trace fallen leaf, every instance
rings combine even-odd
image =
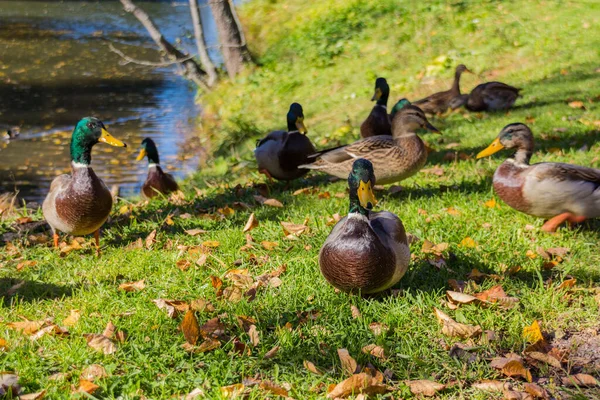
[[[221,390],[221,394],[224,398],[231,399],[236,398],[241,395],[242,395],[245,389],[245,385],[241,383],[237,383],[239,384],[235,384],[221,387],[220,390]]]
[[[83,336],[87,337],[86,338],[88,346],[89,346],[96,350],[105,354],[112,354],[116,352],[117,348],[114,342],[110,339],[103,335],[99,334],[88,334]]]
[[[434,244],[428,240],[424,240],[424,242],[422,246],[422,252],[428,254],[433,254],[440,255],[449,248],[449,244],[448,243],[444,243]]]
[[[157,241],[155,240],[157,232],[155,228],[146,238],[145,241],[145,245],[147,249],[151,249],[153,244]]]
[[[137,281],[133,282],[129,282],[123,283],[119,285],[118,289],[123,291],[130,292],[140,291],[144,289],[145,287],[145,280],[144,279]]]
[[[578,374],[571,375],[562,378],[563,385],[573,387],[573,386],[582,387],[591,387],[600,386],[600,384],[597,379],[592,376],[587,374],[580,373]]]
[[[503,399],[506,400],[532,400],[532,398],[528,393],[516,391],[504,391],[503,394]]]
[[[84,369],[81,373],[80,378],[86,380],[93,382],[97,379],[104,378],[108,376],[105,369],[102,365],[96,364],[92,364]]]
[[[265,354],[263,358],[266,359],[270,359],[274,357],[276,355],[280,348],[280,346],[274,346],[273,348],[266,353]]]
[[[577,281],[575,278],[571,278],[564,281],[557,287],[557,290],[573,288]]]
[[[506,390],[511,390],[512,386],[509,382],[496,380],[482,380],[472,384],[471,387],[479,390],[491,392],[502,392]]]
[[[309,370],[308,371],[317,375],[323,375],[323,374],[315,365],[315,364],[310,361],[306,360],[304,360],[303,364],[305,369]]]
[[[385,357],[385,352],[383,348],[374,344],[371,344],[367,345],[362,348],[362,352],[366,354],[369,354],[377,358],[384,359]]]
[[[500,371],[507,376],[512,377],[518,376],[523,378],[530,382],[532,381],[532,376],[529,369],[525,368],[522,361],[515,359],[508,361]]]
[[[202,229],[196,228],[197,229],[193,229],[185,230],[186,233],[191,236],[195,236],[209,232],[207,231]]]
[[[283,204],[278,200],[272,198],[268,199],[267,199],[261,204],[266,205],[273,207],[279,207],[279,208],[283,207]]]
[[[528,341],[530,343],[535,343],[539,341],[544,339],[542,334],[541,329],[537,320],[534,320],[534,321],[530,326],[524,327],[522,335],[524,339]]]
[[[18,382],[19,378],[17,375],[4,372],[0,374],[0,395],[5,396],[8,394],[8,398],[17,397],[21,390],[20,384],[19,386]]]
[[[548,254],[559,257],[563,257],[570,252],[570,248],[562,247],[556,247],[554,248],[549,248],[545,250]]]
[[[262,240],[261,244],[263,248],[267,250],[271,250],[275,249],[278,245],[278,243],[277,242],[263,241]]]
[[[545,389],[538,385],[534,383],[525,383],[524,386],[525,391],[529,394],[535,398],[540,398],[546,400],[550,398],[549,394]]]
[[[288,222],[281,221],[280,223],[283,228],[284,233],[284,237],[285,236],[293,235],[298,236],[308,230],[308,226],[301,224],[296,224]]]
[[[341,364],[343,370],[349,375],[353,375],[358,370],[358,365],[354,358],[351,357],[347,349],[338,349],[337,351]]]
[[[421,173],[430,174],[437,175],[435,176],[440,176],[444,175],[444,169],[438,166],[434,166],[434,167],[420,170]]]
[[[211,283],[213,287],[214,288],[218,291],[222,286],[223,284],[222,280],[219,277],[215,276],[210,276],[211,280]]]
[[[254,213],[251,213],[251,214],[248,220],[243,229],[243,233],[248,232],[250,231],[259,225],[259,223],[257,219],[256,218]]]
[[[200,328],[200,333],[203,338],[214,337],[218,337],[223,335],[225,331],[225,326],[223,325],[218,317],[216,317],[209,320],[203,325]]]
[[[277,395],[283,397],[288,397],[288,391],[284,388],[270,381],[262,381],[259,385],[260,388],[275,395]]]
[[[186,312],[189,308],[188,303],[183,301],[177,300],[160,299],[151,300],[157,305],[158,309],[164,309],[167,313],[170,318],[174,318],[181,313]]]
[[[552,356],[548,354],[540,352],[534,351],[532,352],[528,352],[526,353],[527,357],[537,361],[540,361],[549,365],[555,368],[560,369],[562,368],[561,362],[559,360]]]
[[[210,301],[202,299],[195,299],[197,300],[192,300],[190,303],[190,309],[199,312],[214,312],[215,310],[214,306]]]
[[[466,283],[463,281],[458,281],[454,279],[450,279],[449,278],[448,283],[452,288],[455,292],[463,292],[466,286]]]
[[[250,338],[250,340],[253,346],[256,347],[260,342],[259,332],[258,331],[255,325],[250,325],[248,332],[247,332]]]
[[[331,198],[331,194],[330,193],[326,191],[326,192],[319,193],[318,196],[319,199],[329,199]]]
[[[194,400],[200,398],[206,398],[206,395],[204,391],[200,388],[195,388],[195,389],[191,391],[191,392],[184,396],[183,400]]]
[[[181,259],[176,262],[176,267],[182,271],[186,272],[185,271],[191,266],[191,262],[189,260],[183,259]]]
[[[207,240],[202,243],[202,246],[211,248],[215,248],[220,246],[220,242],[218,241],[211,240]]]
[[[438,320],[442,325],[442,333],[448,336],[455,336],[463,338],[467,338],[475,336],[481,334],[481,328],[479,325],[475,326],[458,323],[451,318],[440,310],[436,308],[434,308],[435,313]]]
[[[97,391],[100,387],[92,382],[88,380],[82,379],[81,378],[79,382],[79,386],[76,391],[76,392],[92,394]]]
[[[8,322],[7,327],[12,329],[21,331],[22,333],[27,335],[31,335],[35,333],[39,330],[46,324],[46,320],[36,321],[32,321],[25,319],[21,321],[9,323]]]
[[[334,399],[346,397],[350,395],[356,395],[361,393],[368,395],[384,394],[389,390],[387,386],[378,381],[378,379],[366,373],[360,373],[351,376],[333,387],[326,397]]]
[[[435,396],[438,391],[445,389],[446,385],[441,384],[437,382],[429,380],[414,380],[410,381],[404,381],[409,387],[411,392],[415,395],[422,395],[428,397]]]
[[[188,310],[185,315],[181,323],[180,327],[187,342],[195,346],[200,335],[200,328],[194,312],[193,310]]]
[[[475,301],[482,300],[471,295],[460,292],[452,291],[447,291],[447,296],[452,302],[462,304],[468,304]]]
[[[22,394],[18,397],[19,399],[20,400],[38,400],[43,399],[46,393],[46,390],[42,390],[42,391],[34,393],[26,394]]]
[[[376,322],[374,322],[369,324],[369,328],[374,335],[378,336],[385,333],[389,330],[389,326]]]
[[[66,328],[62,328],[57,325],[53,324],[46,326],[37,331],[37,332],[29,337],[33,341],[40,339],[42,337],[47,334],[52,335],[61,335],[68,334],[68,330]]]
[[[350,306],[351,310],[351,314],[353,319],[357,319],[361,317],[361,314],[359,310],[356,306],[352,305]]]
[[[37,261],[31,260],[27,260],[17,264],[16,269],[17,271],[21,271],[26,268],[35,267],[33,266],[37,265]]]
[[[21,287],[25,285],[26,282],[23,280],[21,280],[19,281],[8,289],[5,293],[5,297],[10,297],[16,294],[16,293]]]
[[[71,310],[69,316],[66,317],[63,321],[63,325],[66,326],[71,327],[76,325],[81,316],[81,314],[79,310],[75,309],[76,310]]]
[[[490,199],[484,203],[485,206],[491,208],[495,208],[497,205],[497,203],[495,199]]]
[[[461,247],[473,248],[477,247],[478,243],[470,237],[467,237],[463,239],[460,244]]]
[[[196,346],[192,345],[186,341],[182,346],[187,352],[197,354],[207,352],[215,349],[221,346],[221,342],[219,340],[212,338],[206,338],[200,345]]]
[[[569,107],[574,108],[581,109],[585,109],[585,106],[583,102],[581,101],[572,101],[568,103]]]

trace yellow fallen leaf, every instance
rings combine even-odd
[[[522,335],[524,339],[530,343],[535,343],[539,341],[544,339],[542,334],[541,329],[537,320],[534,320],[534,321],[530,326],[524,327]]]
[[[278,243],[277,242],[263,241],[262,240],[261,244],[263,248],[267,250],[271,250],[275,249],[278,245]]]
[[[79,386],[76,392],[82,392],[90,394],[92,394],[99,389],[99,386],[90,381],[84,379],[80,379]]]
[[[557,288],[557,290],[566,289],[572,288],[576,283],[578,281],[574,278],[573,278],[563,281]]]
[[[233,399],[238,397],[242,395],[245,389],[245,385],[241,383],[237,383],[239,384],[230,385],[221,387],[221,394],[224,398],[229,399]]]
[[[200,328],[194,312],[193,310],[188,310],[185,315],[183,320],[180,326],[181,331],[182,331],[186,341],[192,345],[195,345],[200,335]]]
[[[243,232],[247,232],[250,231],[259,225],[259,223],[257,219],[256,218],[254,213],[251,213],[251,214],[246,224],[243,229]]]
[[[509,361],[500,371],[507,376],[512,377],[518,376],[523,378],[527,380],[528,382],[532,382],[532,377],[531,373],[528,369],[524,367],[523,363],[519,360],[514,359]]]
[[[331,399],[342,398],[352,395],[364,394],[369,395],[384,394],[389,390],[387,386],[383,384],[376,378],[366,373],[360,373],[351,376],[333,387],[326,397]]]
[[[220,242],[218,241],[210,240],[202,242],[204,243],[201,244],[206,247],[215,248],[220,246]]]
[[[460,246],[463,247],[474,248],[478,245],[477,242],[470,237],[466,237],[461,241]]]
[[[497,205],[497,203],[495,199],[490,199],[484,203],[485,206],[491,208],[495,208]]]
[[[81,314],[79,310],[75,309],[76,310],[71,310],[69,316],[66,317],[63,321],[63,325],[66,326],[71,327],[75,325],[77,323],[81,316]]]
[[[145,287],[144,279],[141,280],[133,282],[129,282],[123,283],[119,285],[118,289],[123,291],[130,292],[140,291],[144,289]]]
[[[37,321],[31,321],[26,319],[23,321],[13,322],[7,324],[7,327],[16,330],[18,330],[27,335],[31,335],[35,333],[39,330],[44,326],[46,322],[45,320]]]

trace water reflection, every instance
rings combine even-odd
[[[138,194],[147,170],[144,162],[135,163],[135,154],[143,137],[152,137],[159,148],[162,163],[179,178],[196,168],[198,157],[185,153],[184,142],[194,136],[195,119],[199,111],[194,102],[195,90],[183,79],[173,75],[171,70],[158,70],[132,65],[120,65],[120,58],[107,50],[107,39],[135,58],[159,61],[159,57],[139,22],[121,9],[119,2],[62,2],[0,1],[0,127],[16,125],[21,127],[20,139],[0,142],[0,192],[17,189],[23,199],[40,201],[54,176],[69,171],[69,140],[74,125],[82,116],[93,115],[103,120],[112,134],[126,142],[130,147],[123,149],[98,144],[92,152],[92,167],[108,185],[119,184],[123,197]],[[178,40],[182,48],[191,53],[195,50],[188,31],[191,26],[187,3],[176,4],[138,2],[148,11],[170,40]],[[209,44],[217,39],[208,32]]]

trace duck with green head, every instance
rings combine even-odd
[[[505,126],[494,141],[485,149],[478,154],[477,158],[487,157],[503,149],[515,150],[514,156],[504,161],[496,170],[493,177],[493,187],[498,196],[511,207],[526,214],[550,219],[541,227],[543,231],[554,232],[564,222],[579,223],[588,218],[600,217],[600,170],[571,164],[548,162],[529,164],[534,148],[533,132],[523,123],[514,123]]]
[[[444,113],[450,108],[458,108],[462,103],[456,101],[455,98],[461,98],[460,83],[460,78],[463,72],[472,73],[465,65],[461,64],[456,67],[453,84],[449,90],[435,93],[425,98],[413,102],[413,104],[421,108],[424,112],[429,114]]]
[[[376,78],[375,87],[375,92],[371,100],[372,101],[376,101],[376,103],[369,115],[360,127],[361,137],[364,138],[380,135],[391,135],[391,126],[390,119],[387,113],[387,106],[390,90],[389,86],[385,78]]]
[[[271,132],[265,137],[258,141],[254,153],[258,164],[259,172],[266,174],[270,178],[274,178],[280,180],[292,180],[300,177],[306,174],[309,170],[297,168],[298,166],[307,162],[307,157],[316,151],[310,140],[306,135],[307,130],[304,124],[304,116],[302,106],[297,103],[292,103],[287,114],[287,131],[280,130]]]
[[[146,138],[142,141],[140,153],[135,160],[140,161],[146,156],[148,160],[148,175],[142,187],[142,195],[146,198],[151,198],[160,194],[166,194],[178,190],[178,185],[173,176],[163,171],[161,167],[157,148],[154,142],[151,138]]]
[[[49,192],[44,201],[42,206],[44,217],[52,229],[53,234],[54,246],[58,246],[58,231],[77,236],[94,233],[98,252],[99,252],[99,229],[106,221],[110,213],[113,201],[111,193],[104,183],[95,173],[91,167],[91,155],[92,147],[99,142],[119,147],[126,147],[126,144],[110,135],[101,121],[94,117],[87,117],[80,120],[73,131],[70,148],[72,173],[58,176],[52,181]]]
[[[359,292],[363,294],[370,294],[383,291],[395,285],[404,275],[408,267],[410,259],[410,251],[404,227],[400,219],[394,214],[387,211],[373,212],[372,209],[377,203],[373,193],[373,187],[376,182],[372,163],[365,159],[357,159],[353,164],[348,178],[349,196],[349,214],[336,224],[320,250],[319,257],[320,270],[328,282],[338,289],[347,292]]]
[[[405,98],[401,98],[401,99],[397,101],[395,105],[393,106],[389,116],[391,121],[392,121],[397,112],[399,111],[406,106],[411,105],[411,102],[407,99]]]

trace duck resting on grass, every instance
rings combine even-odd
[[[390,117],[390,121],[392,121],[396,113],[406,106],[412,104],[409,100],[405,98],[401,98],[401,99],[397,101],[397,103],[393,106],[389,116]]]
[[[375,92],[371,100],[372,101],[376,101],[376,103],[366,120],[361,124],[360,129],[361,137],[366,138],[379,135],[391,135],[391,123],[387,111],[387,106],[390,90],[389,86],[385,78],[376,78],[375,87]]]
[[[468,110],[473,111],[499,111],[508,109],[512,107],[519,95],[519,93],[522,89],[518,88],[499,82],[487,82],[477,86],[472,90],[468,96],[462,95],[459,100],[463,103]]]
[[[142,141],[140,152],[136,160],[141,161],[144,157],[148,157],[148,173],[147,178],[142,187],[142,193],[145,198],[152,198],[159,194],[166,194],[178,190],[178,185],[172,175],[164,172],[161,167],[157,148],[154,142],[151,138],[146,138]]]
[[[425,113],[432,114],[442,113],[446,112],[449,107],[453,109],[462,104],[452,100],[461,96],[460,87],[460,78],[463,72],[472,73],[465,65],[461,64],[456,67],[454,79],[452,87],[448,91],[438,92],[433,94],[420,100],[413,102],[413,104],[421,108]]]
[[[258,164],[259,172],[264,173],[267,177],[282,180],[292,180],[300,177],[306,174],[308,170],[298,168],[298,166],[307,162],[307,156],[314,153],[316,151],[312,143],[306,135],[306,128],[303,122],[304,118],[303,110],[301,105],[297,103],[292,103],[287,115],[287,131],[274,131],[270,133],[262,139],[258,141],[254,153]]]
[[[99,142],[103,142],[113,146],[126,147],[126,144],[110,135],[101,121],[94,117],[87,117],[80,120],[73,131],[70,148],[72,173],[60,175],[52,181],[49,192],[44,201],[42,207],[44,216],[52,230],[54,247],[58,247],[58,231],[77,236],[94,233],[97,252],[99,253],[99,229],[106,221],[110,213],[113,201],[111,193],[102,180],[98,177],[90,166],[92,147]]]
[[[348,178],[350,213],[336,224],[320,250],[319,257],[320,270],[328,282],[338,289],[347,292],[359,292],[363,294],[371,294],[383,291],[395,285],[404,275],[408,267],[410,259],[410,251],[404,227],[397,215],[387,211],[375,212],[371,211],[376,202],[372,189],[376,182],[372,163],[365,159],[357,159],[353,164]]]
[[[392,136],[382,135],[361,139],[351,144],[321,151],[314,154],[309,157],[312,163],[299,166],[303,168],[314,169],[343,179],[351,172],[354,161],[360,158],[368,159],[373,165],[379,184],[387,184],[397,182],[407,178],[417,173],[427,161],[427,148],[415,131],[424,128],[434,132],[441,133],[435,127],[430,124],[421,109],[413,105],[407,105],[397,112],[392,122]]]
[[[478,154],[477,159],[489,156],[503,149],[516,149],[514,156],[504,161],[496,170],[493,177],[493,187],[499,197],[511,207],[526,214],[550,219],[541,227],[544,231],[555,232],[559,225],[566,221],[573,224],[582,222],[588,218],[600,217],[600,170],[581,166],[563,163],[545,162],[529,165],[534,148],[533,132],[523,123],[513,123],[504,127],[492,144]]]

